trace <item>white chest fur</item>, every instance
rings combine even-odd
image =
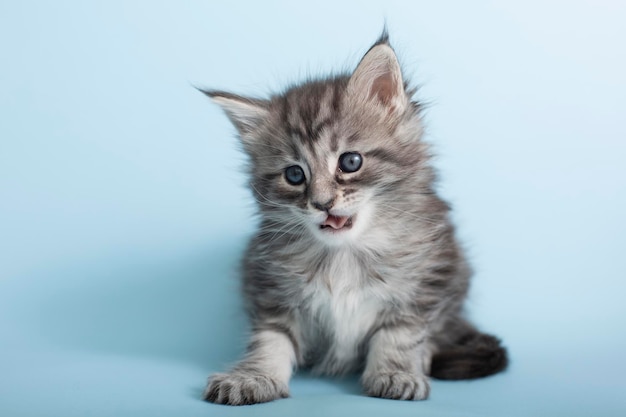
[[[306,299],[302,313],[300,326],[307,346],[312,350],[324,348],[325,352],[317,352],[320,361],[313,367],[323,373],[340,373],[353,369],[359,356],[359,346],[374,325],[385,303],[371,276],[367,276],[366,269],[347,251],[336,255],[331,263],[312,279],[305,292]]]

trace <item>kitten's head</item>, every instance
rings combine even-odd
[[[328,245],[357,244],[368,231],[381,230],[393,220],[403,216],[396,203],[410,201],[411,195],[429,188],[432,179],[426,163],[426,152],[420,139],[422,132],[418,105],[410,100],[412,91],[407,90],[396,55],[384,35],[364,56],[352,74],[303,83],[267,100],[248,98],[220,91],[204,91],[223,108],[237,129],[245,151],[250,156],[251,186],[258,203],[265,227],[279,233],[313,236]]]

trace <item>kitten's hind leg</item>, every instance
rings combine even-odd
[[[229,372],[211,375],[203,397],[207,401],[221,404],[236,405],[242,405],[266,402],[289,396],[288,383],[296,361],[296,355],[293,343],[287,333],[279,330],[267,329],[255,332],[251,339],[246,357]]]
[[[366,395],[391,399],[412,400],[422,400],[428,397],[430,390],[430,385],[424,370],[424,364],[428,363],[428,354],[424,329],[419,329],[414,324],[402,323],[382,327],[370,339],[365,369],[362,376],[362,382]]]

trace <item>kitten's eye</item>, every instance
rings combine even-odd
[[[300,166],[294,165],[286,168],[285,173],[285,177],[288,183],[292,185],[299,185],[303,183],[305,179],[305,175],[304,172]]]
[[[349,173],[358,171],[361,168],[363,160],[361,154],[353,152],[349,152],[341,155],[339,159],[339,167],[341,171]]]

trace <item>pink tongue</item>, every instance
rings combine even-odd
[[[333,228],[334,229],[342,229],[348,220],[350,218],[346,216],[337,216],[329,215],[326,219],[322,225],[323,226],[329,226]]]

